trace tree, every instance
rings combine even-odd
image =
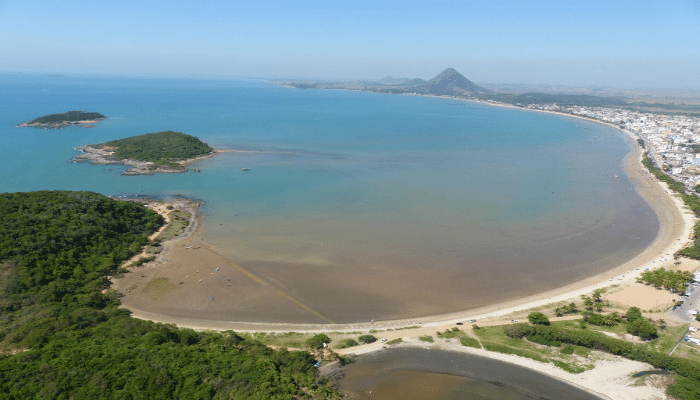
[[[592,296],[595,302],[598,303],[602,302],[602,294],[603,290],[602,289],[598,289],[593,292]]]
[[[317,334],[310,338],[306,340],[306,346],[311,349],[319,349],[323,348],[324,343],[328,345],[331,341],[331,339],[325,334],[320,333],[322,334]]]
[[[625,315],[627,320],[628,324],[636,321],[637,320],[642,318],[641,310],[639,308],[635,307],[630,307],[632,308],[629,308]]]
[[[656,338],[658,333],[656,328],[652,322],[643,318],[637,318],[633,323],[628,323],[627,328],[628,333],[638,336],[644,339],[649,340]]]
[[[546,315],[540,312],[533,312],[528,315],[528,317],[529,321],[533,324],[540,325],[550,325],[550,322]]]

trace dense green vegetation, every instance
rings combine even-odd
[[[607,352],[627,358],[651,364],[655,367],[674,372],[679,375],[681,379],[676,379],[676,383],[669,387],[669,392],[682,398],[687,399],[698,398],[684,394],[691,393],[700,386],[700,363],[688,359],[675,357],[655,350],[649,346],[636,344],[623,340],[610,337],[602,333],[589,330],[569,329],[558,326],[550,326],[522,324],[504,326],[504,332],[508,337],[516,339],[528,338],[532,336],[542,337],[542,343],[548,342],[553,344],[560,343],[585,347]],[[638,321],[645,321],[641,317]]]
[[[115,201],[98,194],[87,192],[44,192],[0,194],[0,358],[0,397],[10,399],[46,398],[127,399],[202,399],[223,398],[288,399],[335,396],[335,391],[316,383],[315,359],[309,353],[273,350],[252,339],[246,339],[233,332],[218,333],[193,331],[131,318],[128,311],[118,308],[117,293],[102,290],[108,287],[107,275],[113,273],[121,262],[136,253],[163,221],[160,216],[137,203]]]
[[[193,136],[179,132],[171,131],[161,131],[163,132],[149,133],[137,136],[108,142],[104,144],[111,147],[117,147],[114,156],[120,159],[129,159],[152,162],[156,164],[173,168],[182,168],[176,162],[211,153],[213,149],[205,143]]]
[[[686,291],[688,284],[693,280],[693,274],[689,271],[679,271],[667,270],[664,268],[660,268],[655,270],[643,272],[638,280],[645,283],[649,283],[655,286],[655,287],[670,290],[674,292],[682,293]]]
[[[97,120],[106,118],[106,116],[96,112],[68,111],[68,112],[57,114],[52,114],[40,117],[33,120],[28,123],[53,124],[59,124],[65,122],[69,122],[86,121]]]

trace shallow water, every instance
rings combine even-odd
[[[461,353],[415,348],[391,348],[375,353],[360,356],[355,363],[343,367],[344,377],[339,381],[341,390],[356,399],[376,400],[393,399],[419,400],[436,399],[502,399],[506,400],[537,399],[579,399],[583,400],[598,399],[599,397],[550,377],[522,367],[482,357]]]
[[[0,136],[3,140],[0,191],[22,191],[46,189],[92,190],[109,195],[187,196],[205,200],[202,237],[213,249],[335,322],[422,316],[472,308],[543,291],[610,269],[639,253],[655,236],[659,226],[655,215],[634,190],[621,168],[621,159],[630,151],[620,133],[602,125],[563,117],[443,99],[335,91],[295,90],[258,82],[0,75]],[[250,151],[218,155],[194,166],[203,172],[149,176],[120,176],[121,167],[69,163],[77,146],[162,130],[177,130],[200,137],[215,147]],[[13,128],[15,124],[49,113],[76,109],[100,112],[111,117],[92,129],[71,128],[60,130]],[[319,322],[304,313],[287,317],[286,322]],[[265,309],[260,309],[260,320],[265,320]]]

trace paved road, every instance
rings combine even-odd
[[[669,313],[671,316],[678,321],[686,323],[690,322],[694,320],[694,315],[690,314],[691,311],[700,309],[700,288],[697,288],[682,305],[677,307]]]

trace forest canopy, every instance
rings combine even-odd
[[[118,201],[90,192],[40,191],[42,192],[0,194],[0,324],[0,394],[9,399],[45,398],[174,399],[251,398],[270,399],[331,398],[337,396],[335,391],[317,382],[313,356],[306,352],[269,349],[257,341],[245,339],[231,331],[222,333],[200,332],[131,318],[128,311],[120,308],[117,293],[107,290],[109,285],[106,275],[113,273],[120,263],[138,251],[148,241],[147,236],[163,224],[161,216],[136,202]]]
[[[199,156],[210,154],[214,149],[196,137],[179,132],[171,131],[163,131],[161,132],[149,133],[137,136],[111,141],[104,144],[104,145],[118,148],[113,155],[120,159],[129,159],[152,162],[159,165],[167,165],[177,161],[185,160]]]

